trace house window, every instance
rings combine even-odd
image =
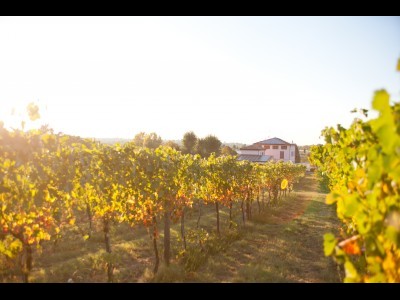
[[[271,146],[267,145],[266,144],[265,149],[270,149],[270,147]]]
[[[280,159],[284,159],[284,151],[280,151]]]
[[[285,146],[281,146],[281,149],[287,149],[287,148],[286,144]]]
[[[273,149],[278,149],[278,146],[273,146]]]
[[[294,156],[294,151],[291,151],[291,156]]]

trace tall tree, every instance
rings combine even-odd
[[[136,134],[133,140],[134,145],[138,146],[139,147],[143,147],[146,134],[145,132],[138,132],[140,133]]]
[[[299,149],[297,145],[295,145],[295,163],[300,163],[301,161],[301,159]]]
[[[219,156],[221,152],[221,141],[216,137],[212,135],[209,135],[202,139],[198,139],[198,141],[196,147],[196,153],[200,154],[203,157],[209,157],[213,152],[217,156]]]
[[[144,141],[144,147],[149,147],[147,148],[155,149],[159,147],[162,143],[162,141],[161,137],[156,134],[157,133],[152,132],[152,133],[146,135]]]
[[[141,132],[137,134],[136,134],[133,140],[133,142],[136,146],[141,147],[145,147],[153,149],[155,149],[161,145],[162,144],[162,140],[160,136],[159,136],[155,133],[154,132],[147,134],[145,132]]]
[[[194,152],[204,158],[208,156],[207,154],[206,143],[204,138],[199,138],[197,141],[196,146],[195,144]]]
[[[186,132],[183,137],[182,144],[182,152],[185,154],[195,154],[195,150],[198,139],[194,132],[190,131],[191,132]]]

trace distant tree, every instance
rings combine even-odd
[[[233,155],[237,155],[237,152],[232,148],[226,145],[221,148],[221,155],[226,155],[224,156],[230,155],[235,156]]]
[[[160,136],[153,132],[148,134],[144,133],[146,132],[141,132],[137,134],[136,134],[133,140],[133,142],[136,146],[141,147],[145,147],[154,149],[161,145],[162,144],[162,140]]]
[[[178,151],[182,150],[181,149],[181,147],[175,142],[170,140],[168,141],[162,145],[169,147],[170,147]]]
[[[157,133],[152,132],[152,133],[146,135],[144,141],[144,147],[155,149],[159,147],[162,143],[162,141],[161,137],[156,134]]]
[[[202,157],[207,157],[207,152],[205,139],[203,138],[199,138],[198,140],[197,138],[197,143],[195,144],[194,151],[195,154],[199,154]]]
[[[133,142],[136,146],[141,147],[143,147],[146,134],[145,132],[141,132],[137,134],[136,134],[133,140]]]
[[[198,139],[194,132],[190,131],[191,132],[186,132],[183,137],[182,144],[182,152],[186,154],[195,154],[195,150]]]
[[[297,145],[295,145],[295,163],[300,163],[301,161],[301,159],[299,149]]]
[[[202,139],[198,139],[196,146],[196,153],[200,154],[203,157],[208,157],[212,154],[210,153],[215,153],[217,157],[218,156],[219,156],[221,152],[221,148],[220,150],[222,144],[220,140],[216,137],[212,135],[209,135]]]
[[[209,135],[205,137],[205,141],[208,154],[208,156],[212,154],[210,153],[215,153],[218,157],[220,154],[222,142],[216,137],[212,135]]]

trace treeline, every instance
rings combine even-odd
[[[97,227],[93,226],[93,221],[101,224],[106,252],[111,256],[112,246],[111,227],[124,222],[130,226],[144,226],[150,230],[154,252],[154,273],[158,270],[160,262],[158,239],[160,222],[164,223],[163,260],[168,267],[171,257],[171,223],[181,222],[182,247],[186,249],[185,215],[195,204],[199,209],[198,223],[200,222],[202,205],[211,205],[215,207],[216,220],[215,229],[217,235],[221,235],[220,211],[221,205],[229,208],[230,228],[235,224],[232,217],[234,209],[241,213],[243,224],[252,217],[252,203],[256,202],[260,212],[268,206],[277,203],[304,173],[304,167],[289,163],[269,163],[260,165],[237,161],[236,157],[227,155],[217,157],[213,152],[204,158],[197,154],[190,154],[189,149],[179,151],[167,146],[159,146],[155,149],[137,146],[132,142],[122,145],[105,145],[91,140],[55,133],[47,127],[26,132],[19,130],[8,130],[0,125],[0,254],[8,260],[20,261],[22,280],[28,282],[33,263],[34,251],[46,241],[57,241],[72,227],[80,227],[83,239],[89,239]],[[107,275],[109,283],[113,281],[114,261],[110,258],[107,263]]]
[[[139,147],[145,147],[153,149],[163,145],[173,148],[185,154],[198,154],[202,157],[209,157],[213,152],[216,156],[223,155],[236,155],[237,153],[233,148],[227,145],[223,145],[221,141],[217,137],[213,135],[207,135],[206,137],[202,138],[197,137],[195,133],[191,131],[184,133],[181,145],[173,141],[167,141],[163,142],[162,138],[155,133],[154,132],[150,133],[141,132],[136,134],[132,142],[135,145]]]

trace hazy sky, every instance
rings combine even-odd
[[[42,116],[41,123],[47,123],[57,131],[85,137],[112,137],[131,138],[140,131],[155,132],[165,139],[180,139],[186,131],[192,130],[201,137],[212,133],[225,142],[241,142],[249,144],[273,136],[301,145],[322,142],[318,135],[325,126],[339,123],[348,126],[355,115],[348,113],[353,108],[369,108],[374,89],[386,88],[397,102],[400,97],[400,74],[394,70],[400,54],[400,17],[394,17],[142,17],[0,17],[0,119],[14,126],[22,107],[32,101],[39,104]]]

